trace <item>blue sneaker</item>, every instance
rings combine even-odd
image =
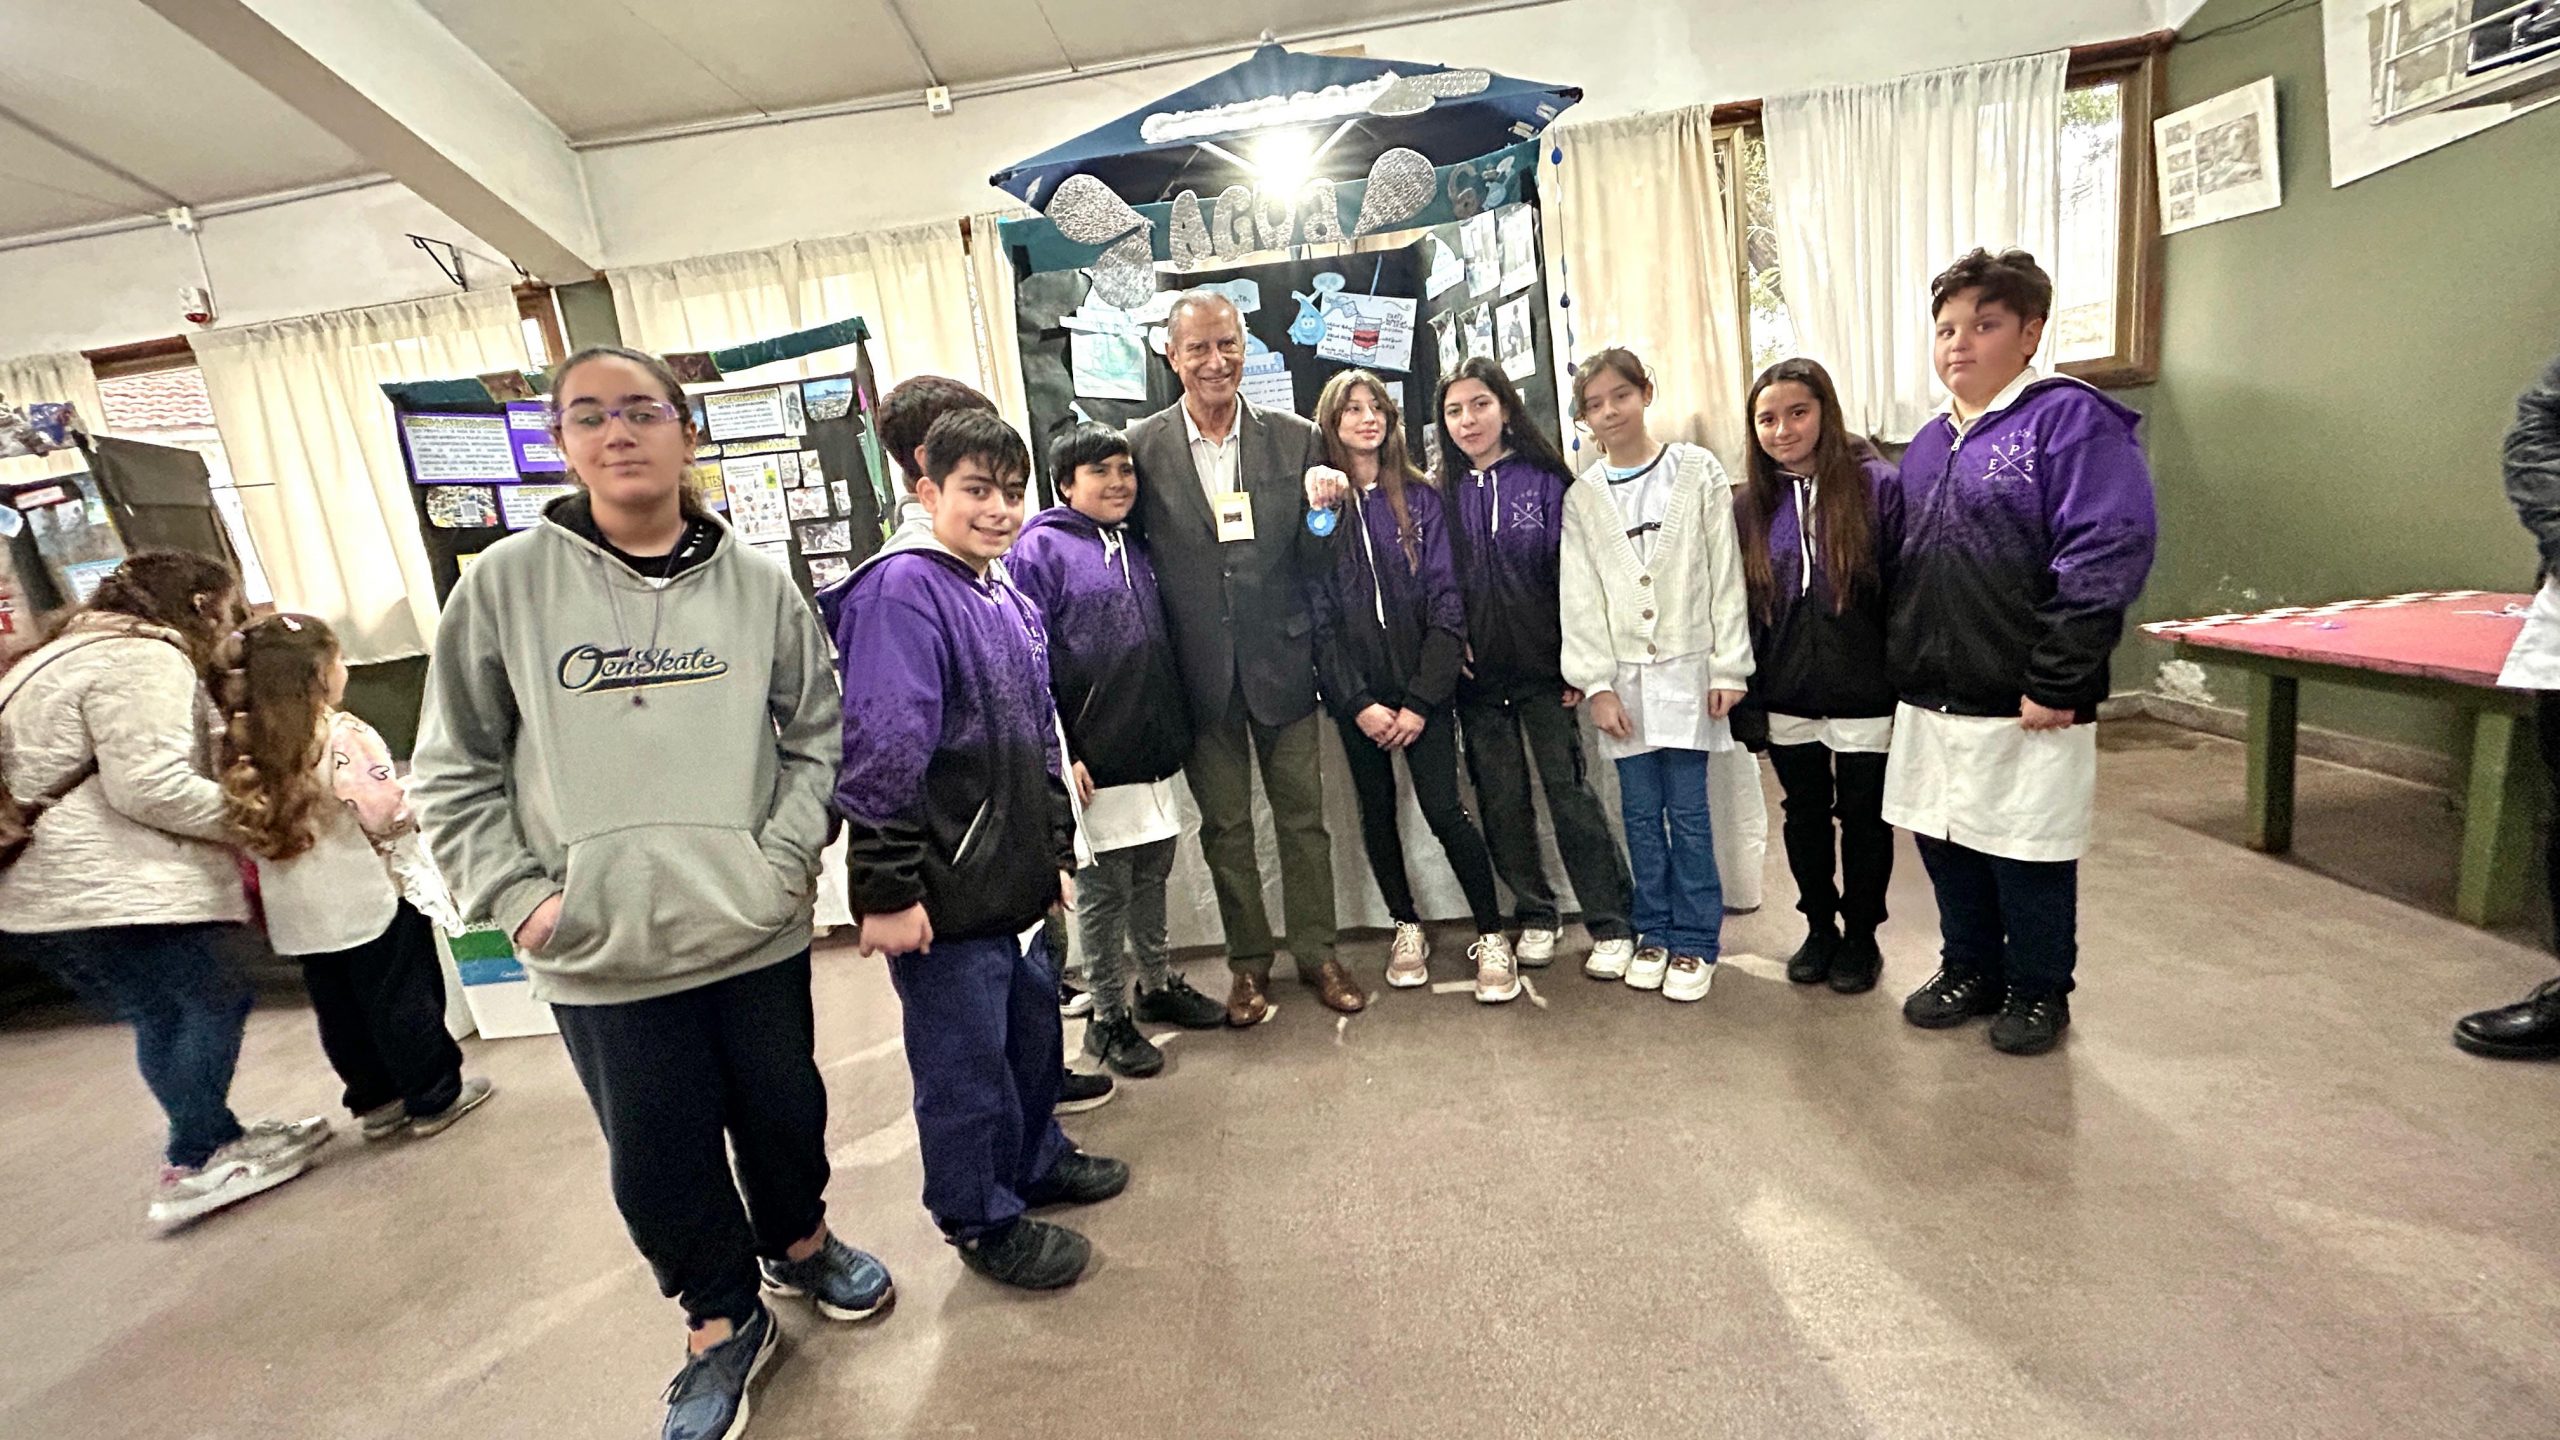
[[[765,1287],[779,1295],[811,1297],[820,1313],[831,1320],[856,1321],[870,1318],[889,1306],[895,1297],[890,1275],[878,1259],[841,1241],[831,1231],[817,1253],[802,1261],[760,1260]]]
[[[779,1346],[780,1332],[770,1311],[759,1304],[756,1314],[727,1340],[690,1357],[665,1392],[668,1407],[661,1440],[735,1440],[744,1433],[750,1416],[749,1388]]]

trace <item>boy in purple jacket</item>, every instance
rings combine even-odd
[[[1174,656],[1155,574],[1144,541],[1126,527],[1140,483],[1125,437],[1106,426],[1086,421],[1067,430],[1051,445],[1050,478],[1063,503],[1034,515],[1006,559],[1007,573],[1039,607],[1048,632],[1050,678],[1092,863],[1077,873],[1077,919],[1094,1004],[1084,1049],[1119,1074],[1142,1078],[1162,1070],[1163,1054],[1135,1027],[1139,1020],[1198,1029],[1226,1026],[1224,1005],[1192,988],[1170,964],[1165,892],[1182,826],[1173,778],[1189,758],[1192,736]],[[1133,1013],[1129,990],[1134,969],[1137,989]]]
[[[2140,416],[2076,379],[2042,376],[2031,365],[2051,307],[2052,281],[2027,253],[1973,251],[1932,282],[1936,370],[1952,399],[1913,439],[1899,471],[1905,526],[1893,584],[1886,651],[1899,697],[1883,809],[1887,821],[1913,832],[1937,895],[1943,938],[1942,969],[1904,1003],[1908,1022],[1936,1030],[1992,1013],[1991,1044],[2009,1054],[2045,1053],[2067,1027],[2076,951],[2077,861],[2087,846],[2094,802],[2097,706],[2109,693],[2108,659],[2153,561],[2157,535],[2150,472],[2133,434]]]
[[[932,525],[900,534],[819,600],[836,640],[844,682],[844,754],[834,800],[847,822],[850,896],[865,949],[886,955],[902,1012],[929,1210],[970,1269],[1012,1286],[1047,1290],[1074,1282],[1090,1258],[1090,1244],[1073,1230],[1023,1217],[1032,1206],[1105,1200],[1127,1185],[1127,1165],[1075,1151],[1053,1119],[1063,1065],[1056,970],[1043,942],[1023,943],[1053,904],[1073,904],[1073,836],[1039,612],[994,566],[1020,529],[1029,455],[1019,435],[992,411],[960,410],[936,421],[924,440],[925,472],[915,491]]]

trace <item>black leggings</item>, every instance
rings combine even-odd
[[[1871,935],[1886,918],[1886,898],[1893,862],[1893,832],[1880,816],[1888,758],[1884,753],[1834,752],[1817,743],[1771,746],[1769,753],[1783,790],[1783,837],[1789,865],[1800,893],[1798,908],[1817,931],[1839,925],[1851,936]],[[1835,885],[1834,821],[1838,826],[1837,852],[1839,883]]]
[[[463,1055],[445,1026],[445,991],[431,922],[403,899],[387,929],[373,940],[345,951],[299,957],[306,990],[310,996],[323,1050],[345,1085],[342,1103],[359,1116],[398,1101],[410,1116],[433,1116],[452,1104],[460,1092]]]
[[[1421,736],[1402,752],[1417,801],[1464,891],[1480,935],[1501,930],[1502,918],[1491,859],[1483,837],[1463,801],[1458,784],[1458,734],[1453,710],[1445,705],[1429,713]],[[1398,921],[1415,924],[1419,918],[1407,874],[1400,836],[1393,755],[1364,735],[1353,721],[1339,722],[1359,810],[1365,851],[1390,914]]]

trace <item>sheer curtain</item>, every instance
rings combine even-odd
[[[1026,208],[978,214],[970,217],[969,264],[983,389],[1006,419],[1029,436],[1029,412],[1015,325],[1016,286],[1013,268],[1001,244],[999,226],[1003,221],[1026,217],[1036,213]]]
[[[319,615],[338,629],[349,662],[367,663],[423,654],[435,625],[434,589],[409,488],[398,427],[379,385],[387,381],[449,379],[523,368],[528,360],[514,296],[500,288],[202,333],[191,340],[238,488],[245,516],[280,607]]]
[[[657,352],[724,348],[858,316],[871,328],[870,354],[882,388],[910,374],[945,374],[985,388],[990,382],[978,342],[970,264],[955,221],[938,223],[608,271],[624,342]],[[849,370],[852,352],[841,348],[749,371],[743,379],[800,378]]]
[[[0,401],[10,408],[22,409],[31,404],[67,401],[73,403],[83,424],[94,434],[105,430],[103,409],[93,370],[86,357],[77,352],[57,352],[0,360]],[[0,460],[0,483],[26,481],[86,470],[86,459],[77,449],[66,449],[41,456],[15,456]]]
[[[1577,360],[1612,344],[1631,348],[1654,370],[1658,395],[1649,417],[1656,437],[1705,444],[1737,475],[1751,439],[1741,411],[1748,377],[1742,352],[1738,273],[1708,107],[1698,106],[1593,124],[1559,127],[1551,134],[1564,159],[1546,172],[1543,196],[1552,292],[1572,303],[1550,315],[1555,336],[1563,337],[1570,319]],[[1571,442],[1569,376],[1565,376],[1566,437]],[[1586,447],[1572,456],[1579,466],[1593,458]]]
[[[1852,426],[1898,443],[1912,435],[1941,403],[1931,363],[1930,279],[1971,247],[2027,249],[2049,266],[2058,242],[2060,129],[2068,55],[2055,52],[1914,75],[1876,85],[1836,87],[1771,97],[1762,114],[1787,300],[1808,351],[1833,373]]]

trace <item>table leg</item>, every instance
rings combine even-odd
[[[2298,682],[2294,677],[2252,672],[2249,677],[2249,703],[2246,734],[2248,843],[2252,849],[2279,854],[2291,849],[2293,836]]]
[[[2521,913],[2529,873],[2536,869],[2529,854],[2536,794],[2541,788],[2539,766],[2532,753],[2530,716],[2484,710],[2476,716],[2469,771],[2463,842],[2455,908],[2459,920],[2482,926],[2504,923]]]

